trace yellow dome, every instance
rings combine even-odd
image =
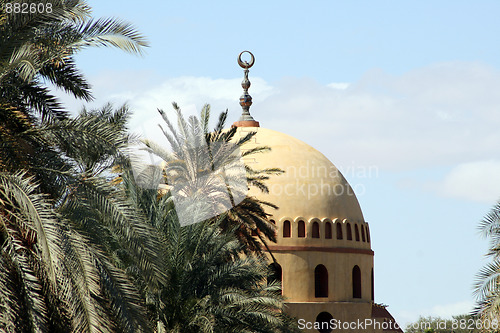
[[[277,220],[285,217],[293,219],[300,217],[306,220],[317,218],[321,220],[325,218],[344,220],[355,222],[364,222],[362,211],[353,190],[339,170],[322,153],[305,143],[291,136],[269,129],[258,127],[238,127],[237,136],[243,136],[250,132],[257,132],[250,143],[243,146],[242,150],[260,146],[266,146],[271,148],[270,152],[254,154],[245,159],[245,163],[254,169],[279,168],[286,172],[280,175],[273,175],[266,183],[271,193],[266,194],[255,188],[251,188],[249,194],[262,200],[270,202],[278,206],[278,210],[271,209],[267,211]]]

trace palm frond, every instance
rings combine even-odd
[[[205,135],[209,133],[209,129],[208,129],[210,117],[210,110],[211,108],[209,104],[205,104],[202,109],[201,111],[200,118],[202,124],[202,128],[203,132]]]
[[[74,32],[78,34],[79,38],[69,46],[77,50],[85,47],[104,46],[111,46],[116,47],[127,52],[139,54],[143,54],[143,47],[148,46],[148,43],[144,36],[139,33],[133,26],[128,23],[116,19],[103,18],[96,20],[91,20],[77,27]]]
[[[88,176],[98,175],[113,165],[116,159],[123,155],[128,153],[128,149],[129,143],[137,139],[132,136],[126,134],[126,127],[124,127],[128,116],[126,107],[122,107],[116,111],[122,113],[121,115],[110,114],[106,115],[100,114],[95,111],[82,114],[72,119],[67,119],[45,124],[29,131],[29,133],[40,134],[44,139],[46,144],[56,148],[58,152],[62,152],[68,158],[84,173]]]
[[[48,62],[41,68],[39,72],[43,77],[47,78],[57,87],[62,89],[68,93],[72,94],[76,98],[82,99],[88,102],[93,99],[91,91],[91,87],[83,75],[77,68],[72,58],[68,58],[58,62]]]
[[[23,309],[26,313],[26,317],[28,318],[28,325],[31,326],[31,330],[42,332],[47,331],[48,325],[48,317],[47,308],[42,290],[42,285],[38,277],[32,267],[32,263],[30,263],[29,256],[21,254],[15,256],[17,263],[17,271],[19,278],[22,282],[18,284],[22,289],[21,293],[22,297]],[[18,248],[16,252],[20,252]]]
[[[490,247],[488,255],[492,257],[492,261],[483,267],[476,276],[476,280],[474,284],[473,289],[477,302],[477,306],[474,313],[483,319],[488,320],[497,319],[500,312],[500,226],[500,202],[498,202],[488,214],[483,219],[479,224],[479,228],[483,235],[490,238]]]
[[[124,244],[127,244],[131,252],[136,258],[138,265],[143,273],[146,280],[154,285],[164,282],[164,274],[163,263],[161,259],[157,257],[157,251],[163,247],[159,239],[155,234],[155,230],[144,220],[144,216],[137,212],[127,199],[124,197],[122,192],[114,188],[107,182],[99,178],[95,178],[82,179],[80,183],[77,200],[86,200],[89,204],[100,212],[102,220],[105,223],[124,239]]]
[[[500,201],[499,201],[481,221],[479,224],[479,229],[485,238],[496,234],[500,234]]]
[[[4,206],[7,205],[13,208],[5,211],[16,217],[18,223],[25,224],[26,229],[31,228],[36,231],[37,235],[36,241],[39,247],[46,266],[49,273],[49,277],[52,283],[56,284],[56,273],[57,257],[61,254],[57,245],[59,236],[54,228],[57,222],[50,205],[44,196],[36,193],[36,186],[31,183],[32,178],[26,178],[24,173],[20,173],[14,174],[0,173],[0,199]]]

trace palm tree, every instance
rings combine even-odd
[[[225,214],[202,222],[182,226],[178,219],[174,200],[170,192],[163,193],[152,186],[144,186],[144,178],[138,184],[130,168],[122,166],[120,180],[126,192],[149,220],[152,226],[162,234],[165,249],[157,254],[165,261],[167,280],[160,290],[151,290],[139,274],[134,277],[139,286],[148,305],[151,320],[156,323],[156,331],[173,333],[238,332],[299,332],[296,323],[284,314],[284,305],[279,282],[264,283],[270,272],[265,257],[251,253],[244,255],[247,250],[245,245],[236,238],[234,230],[224,230],[221,225],[226,218]],[[135,271],[131,266],[129,271]]]
[[[11,325],[18,331],[63,332],[73,329],[82,332],[120,331],[139,332],[147,329],[149,323],[145,318],[145,310],[139,292],[130,279],[119,266],[127,259],[135,262],[135,269],[152,289],[165,281],[164,266],[156,251],[163,247],[154,229],[146,221],[146,217],[135,209],[121,190],[113,186],[106,177],[100,175],[115,158],[119,158],[118,151],[126,142],[123,135],[124,129],[118,130],[125,122],[127,113],[126,107],[112,113],[108,107],[101,110],[86,111],[74,119],[60,120],[56,124],[43,126],[37,130],[45,132],[43,138],[54,147],[58,140],[52,137],[58,135],[72,139],[64,146],[57,147],[58,151],[63,152],[67,170],[60,173],[65,188],[62,195],[55,199],[41,192],[33,177],[21,172],[15,174],[4,172],[0,173],[0,268],[0,287],[4,294],[0,303],[0,327]]]
[[[200,223],[182,227],[178,224],[174,224],[169,231],[168,247],[166,259],[168,270],[168,281],[161,293],[158,301],[161,311],[157,316],[168,332],[279,332],[284,325],[283,304],[280,284],[275,282],[268,285],[263,282],[268,274],[267,262],[264,258],[251,255],[241,257],[245,246],[237,240],[233,233],[224,233],[216,223]]]
[[[119,331],[138,332],[148,330],[148,323],[145,319],[143,303],[133,283],[119,266],[125,257],[136,262],[136,268],[153,288],[164,281],[163,268],[154,251],[162,247],[155,232],[128,202],[121,191],[106,180],[107,170],[125,147],[129,138],[124,127],[129,114],[126,106],[115,111],[109,106],[97,111],[85,111],[75,119],[65,111],[43,83],[45,79],[79,99],[92,100],[90,86],[74,64],[73,55],[83,48],[91,46],[111,46],[139,54],[147,42],[130,25],[114,19],[90,20],[90,8],[85,1],[75,0],[36,1],[42,4],[51,4],[51,12],[28,14],[6,13],[6,1],[0,1],[0,330],[19,332],[65,332],[69,331],[88,332]]]
[[[493,320],[500,320],[500,200],[487,215],[483,219],[480,224],[480,230],[484,236],[490,238],[490,248],[487,254],[493,260],[483,267],[476,276],[476,282],[474,286],[474,293],[477,299],[477,307],[474,312],[484,320],[491,322]]]
[[[28,131],[41,124],[53,123],[58,120],[68,119],[68,113],[43,83],[47,81],[78,98],[89,102],[92,98],[89,84],[74,63],[74,55],[83,48],[98,46],[112,46],[133,53],[140,54],[147,41],[130,25],[115,19],[105,19],[91,20],[90,8],[84,0],[27,1],[28,4],[44,5],[51,4],[51,10],[25,14],[6,13],[6,5],[10,1],[0,0],[0,170],[26,169],[39,178],[46,180],[41,182],[40,187],[50,194],[57,195],[54,188],[47,185],[57,181],[58,175],[51,174],[50,170],[44,170],[36,167],[44,166],[47,161],[36,157],[58,154],[45,145],[41,144],[35,134]]]
[[[239,140],[235,139],[236,129],[223,130],[227,112],[222,113],[214,131],[208,132],[210,108],[207,104],[202,110],[200,119],[193,116],[186,120],[178,106],[174,103],[178,121],[178,130],[174,127],[164,112],[160,111],[169,130],[162,130],[172,149],[171,153],[153,141],[143,140],[146,150],[162,159],[161,165],[144,168],[147,172],[133,173],[135,165],[123,160],[120,168],[121,174],[117,180],[122,184],[127,194],[148,218],[151,224],[163,237],[166,247],[165,252],[157,254],[165,259],[167,281],[158,292],[152,291],[140,276],[134,276],[147,302],[152,321],[156,322],[157,332],[298,332],[297,324],[285,314],[280,282],[264,283],[271,273],[262,248],[267,239],[274,240],[274,225],[270,223],[262,205],[275,206],[245,196],[240,202],[239,177],[243,176],[245,195],[248,183],[267,191],[264,183],[270,174],[282,173],[278,169],[255,170],[240,164],[241,156],[264,152],[268,148],[257,148],[237,154],[240,147],[252,137],[252,133]],[[199,199],[208,201],[200,210]]]
[[[209,132],[210,106],[205,104],[201,112],[200,119],[194,116],[185,119],[180,108],[174,103],[173,105],[177,115],[178,130],[176,129],[163,111],[159,110],[168,128],[162,130],[171,148],[171,152],[149,140],[144,140],[146,151],[162,159],[164,164],[162,167],[164,179],[173,196],[178,216],[182,224],[189,224],[202,221],[208,218],[220,215],[227,211],[219,225],[223,230],[232,230],[244,247],[246,252],[262,253],[263,247],[267,247],[267,240],[276,242],[275,225],[270,222],[264,207],[278,208],[271,203],[262,201],[247,195],[248,186],[254,186],[265,192],[269,191],[264,182],[273,174],[281,174],[281,170],[273,168],[261,170],[255,170],[242,162],[244,158],[253,154],[264,153],[270,149],[266,147],[259,147],[243,151],[244,144],[250,141],[256,132],[250,133],[236,140],[236,128],[224,129],[227,116],[227,110],[221,114],[214,130]]]

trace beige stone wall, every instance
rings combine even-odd
[[[239,127],[235,137],[242,137],[249,132],[257,132],[250,143],[241,148],[245,150],[260,146],[271,147],[271,152],[245,157],[244,162],[254,169],[279,168],[286,172],[282,175],[272,176],[266,184],[269,188],[270,193],[264,193],[252,187],[248,195],[276,204],[280,209],[267,209],[277,227],[277,244],[270,244],[271,250],[282,270],[282,282],[283,294],[287,299],[288,311],[291,315],[313,324],[320,312],[328,312],[337,320],[349,322],[371,320],[372,302],[371,278],[373,267],[373,254],[368,223],[365,222],[359,203],[351,187],[345,178],[339,171],[323,154],[300,140],[279,132],[257,127]],[[320,264],[325,266],[328,272],[328,297],[315,297],[315,267]],[[353,299],[352,272],[354,265],[360,266],[362,297]],[[291,224],[290,237],[283,237],[283,224],[287,219]],[[298,237],[298,221],[305,221],[305,237]],[[343,239],[337,239],[336,221],[342,226]],[[319,238],[313,238],[313,223],[319,223]],[[332,237],[327,239],[325,230],[327,223],[331,223]],[[347,224],[351,225],[352,241],[347,238]],[[359,329],[337,330],[337,332],[359,332]],[[356,240],[356,226],[359,231],[359,240]],[[376,332],[371,327],[365,332]],[[319,332],[314,329],[303,332]]]
[[[310,302],[306,303],[290,302],[287,305],[287,312],[291,315],[297,318],[297,327],[303,328],[303,332],[311,333],[313,332],[318,333],[318,329],[307,329],[307,327],[313,325],[319,313],[323,312],[327,312],[331,314],[336,323],[341,328],[331,331],[336,332],[349,333],[354,332],[379,333],[383,331],[379,320],[376,325],[371,318],[371,303],[335,302]],[[363,326],[357,326],[359,321]],[[355,325],[350,323],[356,323],[356,327]]]
[[[327,301],[362,302],[371,302],[371,271],[373,267],[373,256],[365,254],[341,253],[332,253],[316,251],[273,251],[273,254],[282,268],[282,286],[283,294],[290,302],[323,302]],[[328,274],[328,298],[315,298],[315,276],[314,274],[316,266],[322,264],[327,268]],[[354,299],[352,291],[352,270],[355,265],[360,267],[361,273],[362,299]]]

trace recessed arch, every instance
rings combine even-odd
[[[305,222],[303,220],[299,220],[298,223],[298,227],[297,225],[298,230],[298,234],[297,234],[299,238],[301,238],[305,237],[306,232],[305,231]]]
[[[352,275],[352,282],[353,298],[362,298],[361,281],[361,271],[358,265],[353,266]]]
[[[319,223],[317,222],[313,222],[312,227],[312,238],[320,238],[320,230]]]
[[[328,272],[325,266],[321,264],[317,265],[314,272],[315,276],[315,297],[319,298],[322,297],[328,297]]]
[[[356,241],[360,241],[360,236],[359,229],[357,224],[354,225],[355,233],[355,239]]]
[[[273,283],[278,282],[282,285],[282,268],[278,263],[274,262],[274,263],[269,264],[269,272],[267,278],[267,284],[269,285]]]
[[[336,236],[337,240],[341,240],[343,239],[342,224],[340,222],[336,222]]]
[[[325,222],[325,239],[332,239],[332,225],[329,221]]]
[[[366,242],[365,231],[365,230],[364,226],[361,226],[361,230],[362,240],[364,242]]]
[[[330,313],[326,312],[321,312],[316,318],[315,322],[319,324],[316,326],[319,326],[318,331],[321,333],[328,333],[332,332],[333,329],[332,329],[330,324],[333,318],[333,317]]]
[[[366,229],[367,241],[370,242],[370,234],[368,226],[366,226]]]
[[[291,225],[289,220],[285,220],[283,223],[283,236],[284,238],[288,238],[291,237]]]
[[[352,231],[350,223],[347,223],[346,226],[347,240],[352,240]]]

